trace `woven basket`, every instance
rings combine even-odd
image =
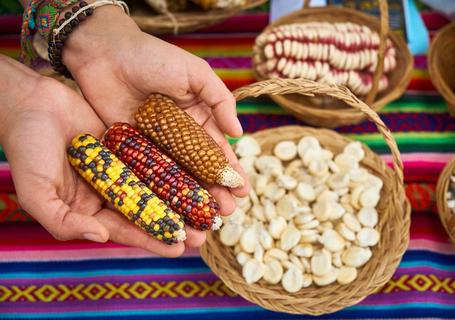
[[[248,300],[270,310],[289,313],[318,315],[333,312],[357,303],[383,286],[393,275],[408,245],[410,221],[410,206],[404,192],[402,166],[400,154],[395,141],[389,130],[375,112],[357,98],[345,87],[326,85],[303,79],[276,79],[256,83],[236,90],[234,94],[238,100],[251,96],[256,97],[262,94],[289,94],[296,93],[307,96],[323,95],[342,100],[355,109],[365,113],[368,118],[375,123],[392,152],[394,170],[388,167],[383,160],[366,146],[363,146],[366,155],[361,165],[383,180],[384,186],[381,192],[381,198],[377,208],[379,215],[378,231],[381,235],[380,242],[373,249],[373,255],[370,261],[359,270],[358,277],[355,281],[347,285],[332,284],[325,287],[317,287],[313,285],[294,294],[287,293],[280,285],[271,285],[262,280],[254,284],[247,284],[243,278],[241,268],[237,262],[232,248],[225,246],[221,243],[217,232],[209,233],[205,244],[201,249],[201,256],[215,274],[232,290]],[[321,145],[335,153],[339,153],[350,140],[331,130],[294,126],[287,126],[279,128],[263,130],[251,135],[258,140],[264,152],[269,155],[277,142],[284,140],[298,141],[302,136],[311,135],[317,137]]]
[[[449,112],[452,117],[455,117],[455,22],[452,22],[439,31],[433,40],[429,50],[428,67],[432,81],[437,89],[447,102]]]
[[[388,103],[402,95],[410,81],[413,62],[412,56],[403,38],[394,33],[389,31],[388,22],[388,10],[387,1],[379,0],[380,19],[370,15],[351,9],[330,6],[310,8],[306,0],[304,8],[281,18],[268,26],[263,32],[267,32],[277,26],[291,23],[320,21],[333,22],[350,22],[368,26],[371,30],[378,31],[380,38],[380,46],[378,52],[378,65],[373,77],[373,86],[365,101],[373,110],[378,111]],[[362,122],[367,117],[359,110],[350,108],[345,103],[331,99],[317,99],[295,95],[287,96],[271,96],[272,99],[302,121],[317,126],[332,128],[344,125],[356,124]],[[389,85],[385,91],[377,94],[378,82],[382,73],[386,36],[391,40],[396,49],[397,67],[388,75]],[[266,80],[257,71],[255,63],[253,67],[256,80]]]
[[[209,10],[211,11],[196,10],[184,12],[178,12],[172,13],[176,21],[173,21],[168,15],[158,14],[154,11],[144,2],[133,1],[131,4],[131,16],[143,31],[153,34],[167,34],[191,32],[220,22],[238,13],[258,6],[266,2],[268,0],[247,0],[244,5],[225,10]]]
[[[438,180],[436,191],[436,198],[438,213],[441,221],[452,242],[455,242],[455,215],[451,213],[450,209],[448,208],[447,201],[447,192],[449,185],[450,181],[450,177],[455,174],[455,156],[445,167],[440,176]]]

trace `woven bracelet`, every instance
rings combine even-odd
[[[53,32],[49,42],[48,51],[50,63],[54,70],[68,78],[72,78],[72,75],[62,61],[62,55],[64,44],[73,30],[83,21],[89,16],[91,16],[96,8],[107,5],[115,5],[121,7],[129,16],[129,9],[125,2],[116,0],[101,0],[88,4],[84,1],[82,1],[72,7],[70,11],[68,11],[64,14],[64,18],[60,19]]]

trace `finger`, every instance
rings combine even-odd
[[[223,215],[228,215],[232,214],[235,209],[236,206],[235,201],[232,195],[227,188],[217,185],[212,185],[207,187],[208,191],[213,196],[220,206],[220,214]]]
[[[97,219],[92,216],[73,211],[60,199],[56,199],[54,200],[49,200],[42,204],[35,203],[31,206],[31,210],[28,210],[37,221],[50,233],[58,240],[65,241],[75,239],[84,239],[97,242],[106,242],[109,238],[109,232]]]
[[[217,121],[216,123],[212,117],[206,121],[204,125],[204,129],[210,134],[223,151],[228,160],[230,164],[237,172],[241,174],[244,179],[244,185],[239,188],[231,189],[232,193],[237,196],[242,197],[247,195],[250,187],[248,177],[238,161],[237,157],[223,134],[222,134],[218,128]]]
[[[187,238],[185,241],[185,246],[190,247],[199,247],[205,242],[206,238],[206,234],[205,232],[196,230],[190,227],[186,226],[185,229],[187,234]]]
[[[111,241],[121,244],[133,247],[141,248],[161,256],[168,257],[176,257],[181,256],[184,250],[184,244],[180,243],[168,245],[148,235],[138,227],[127,220],[118,213],[108,209],[102,209],[96,214],[96,218],[104,225],[109,232],[109,237]]]
[[[250,185],[248,176],[242,167],[239,162],[236,163],[231,166],[243,177],[244,181],[244,185],[241,187],[231,189],[231,193],[237,197],[243,197],[247,196],[250,190]]]
[[[197,94],[211,109],[214,117],[218,122],[222,131],[227,134],[233,137],[240,137],[243,132],[241,124],[237,117],[236,106],[236,102],[234,97],[223,82],[214,72],[206,62],[203,62],[202,65],[198,64],[191,64],[195,68],[189,72],[189,77],[191,90]]]

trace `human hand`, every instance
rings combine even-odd
[[[113,6],[104,6],[95,10],[94,14],[77,28],[73,32],[65,44],[63,60],[80,87],[85,97],[103,121],[108,125],[118,121],[126,121],[135,124],[133,116],[138,107],[151,93],[158,92],[170,97],[196,120],[214,139],[221,147],[235,169],[242,173],[247,183],[248,179],[241,168],[236,157],[225,138],[224,134],[236,137],[241,136],[242,129],[236,115],[236,106],[234,97],[205,61],[175,46],[140,31],[134,21],[124,14],[120,8]],[[246,196],[249,188],[247,184],[242,188],[231,190],[214,185],[208,189],[220,204],[223,213],[228,214],[234,210],[235,204],[232,195]]]
[[[4,148],[11,170],[20,205],[28,212],[58,240],[85,239],[100,242],[112,241],[130,246],[139,247],[163,256],[178,256],[183,252],[185,244],[191,246],[199,246],[205,241],[205,234],[187,227],[187,242],[169,246],[151,237],[106,205],[102,199],[72,168],[67,160],[66,149],[73,137],[80,133],[90,133],[99,137],[106,128],[89,105],[77,94],[62,84],[52,79],[43,77],[15,61],[0,55],[0,132],[0,143]]]

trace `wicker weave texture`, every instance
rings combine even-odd
[[[442,172],[438,180],[436,191],[436,198],[438,213],[441,221],[452,242],[455,242],[455,216],[448,207],[447,198],[447,192],[449,185],[450,181],[450,177],[455,174],[455,156],[445,167]]]
[[[380,19],[352,9],[333,7],[307,7],[283,17],[270,24],[263,32],[267,32],[279,25],[319,21],[332,22],[350,22],[367,26],[379,34],[381,41],[378,53],[378,65],[374,75],[373,88],[365,99],[367,103],[373,110],[378,111],[388,103],[396,99],[402,95],[410,81],[413,62],[412,56],[403,38],[394,33],[389,32],[388,23],[388,11],[387,0],[379,1],[381,14]],[[350,108],[343,102],[322,97],[317,99],[295,95],[287,96],[271,96],[273,100],[302,121],[317,126],[331,128],[359,123],[365,120],[366,116],[358,110]],[[389,85],[385,91],[377,94],[378,81],[382,73],[384,53],[386,38],[391,40],[396,50],[397,67],[388,75]],[[266,80],[256,70],[257,66],[253,65],[256,80]]]
[[[136,4],[135,6],[132,6],[131,15],[140,28],[144,31],[153,34],[161,34],[184,33],[191,32],[221,22],[229,17],[244,11],[258,6],[266,2],[266,0],[247,0],[245,4],[231,9],[223,10],[215,10],[203,11],[203,10],[183,12],[177,12],[173,13],[175,20],[173,21],[169,15],[157,14],[151,9],[145,5]]]
[[[430,47],[428,61],[428,67],[432,81],[437,89],[447,102],[449,112],[452,117],[455,117],[455,22],[454,21],[439,31],[435,38],[434,38]]]

